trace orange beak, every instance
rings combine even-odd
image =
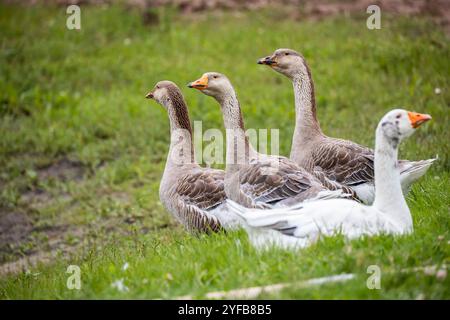
[[[208,87],[208,77],[205,75],[204,74],[201,78],[190,83],[188,85],[189,88],[194,88],[200,90],[202,90]]]
[[[408,116],[410,121],[413,128],[417,128],[418,127],[423,123],[433,118],[430,115],[426,114],[422,114],[414,112],[408,112]]]

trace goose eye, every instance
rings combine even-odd
[[[215,75],[214,74],[213,78],[216,79],[219,77]]]
[[[401,114],[399,114],[395,117],[398,119],[401,118]]]
[[[157,89],[161,88],[158,86],[160,85],[156,86]]]
[[[288,53],[287,51],[285,54],[286,56],[290,54]]]

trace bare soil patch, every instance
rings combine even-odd
[[[66,225],[48,225],[39,220],[39,210],[49,205],[54,199],[53,195],[41,187],[39,183],[32,183],[22,190],[19,205],[12,207],[0,207],[0,263],[4,263],[0,268],[0,275],[5,266],[15,266],[14,262],[4,262],[16,259],[17,265],[24,266],[27,261],[39,262],[41,257],[51,256],[56,252],[63,252],[73,244],[67,243],[67,237],[79,243],[83,231]],[[89,168],[79,161],[63,157],[50,163],[36,166],[32,171],[37,182],[44,182],[52,180],[64,182],[83,180]],[[66,193],[57,194],[59,200],[69,200],[72,198]]]
[[[30,218],[26,214],[10,213],[0,215],[0,262],[0,276],[10,273],[16,273],[25,271],[35,266],[40,263],[50,263],[54,257],[60,254],[65,257],[69,257],[71,253],[75,251],[82,242],[81,240],[85,232],[82,228],[76,228],[65,225],[47,226],[34,226]],[[26,250],[18,250],[19,246],[28,241],[33,241],[32,236],[38,234],[46,236],[46,241],[43,243],[32,242],[33,246]],[[68,235],[79,240],[76,244],[68,244],[66,239]],[[5,256],[9,260],[4,260]],[[10,258],[15,257],[15,259]]]
[[[7,254],[12,252],[20,246],[20,244],[27,240],[29,235],[33,229],[33,225],[31,219],[24,213],[12,211],[8,211],[7,209],[0,209],[0,260],[3,254]]]
[[[85,178],[88,172],[89,172],[88,167],[81,162],[76,160],[72,160],[66,157],[64,157],[49,163],[42,165],[38,165],[31,170],[32,174],[36,179],[35,183],[30,184],[21,190],[21,199],[20,197],[21,204],[28,208],[28,209],[37,210],[44,207],[53,200],[54,197],[37,182],[45,183],[51,180],[63,182],[73,181],[78,182]],[[59,200],[69,200],[70,196],[66,193],[62,193],[57,196]]]
[[[78,161],[67,159],[69,158],[62,158],[46,166],[37,169],[37,174],[39,179],[42,180],[55,179],[63,181],[76,180],[74,181],[82,180],[87,170],[84,164]]]
[[[65,247],[57,250],[45,251],[39,251],[11,262],[3,263],[5,264],[0,265],[0,276],[4,276],[10,274],[16,274],[22,272],[26,272],[32,268],[40,264],[50,264],[58,255],[62,255],[68,258],[73,251],[75,251],[75,247]]]
[[[9,210],[3,207],[0,211],[0,262],[4,262],[5,260],[9,260],[14,257],[34,255],[40,251],[53,250],[65,245],[65,238],[68,232],[73,233],[73,230],[66,225],[54,225],[56,226],[39,225],[35,218],[32,218],[30,214],[20,211],[20,209]],[[38,235],[45,238],[45,241],[37,241],[35,237]],[[75,232],[74,235],[79,236],[81,232]],[[21,246],[28,243],[26,247]]]

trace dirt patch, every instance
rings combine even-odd
[[[52,262],[56,256],[61,255],[67,258],[80,247],[86,230],[79,228],[73,228],[66,225],[52,226],[41,226],[35,227],[25,218],[8,218],[9,224],[3,223],[5,219],[0,219],[4,227],[10,226],[12,220],[16,225],[14,232],[10,231],[6,231],[7,236],[4,236],[3,229],[1,233],[0,256],[10,254],[9,259],[10,261],[0,264],[0,276],[12,273],[17,273],[26,271],[39,264],[47,264]],[[15,247],[19,246],[23,242],[31,240],[33,234],[45,235],[47,239],[44,243],[33,242],[33,248],[22,252],[20,257]],[[72,242],[68,244],[67,237],[72,237]],[[11,255],[16,255],[15,260],[11,259]],[[6,251],[2,251],[4,246]]]
[[[13,252],[20,244],[27,240],[29,235],[33,229],[33,225],[31,220],[26,214],[18,212],[9,212],[5,209],[0,211],[0,254]]]
[[[26,204],[29,208],[36,210],[38,210],[44,207],[51,201],[51,197],[49,193],[44,190],[38,188],[38,189],[29,190],[22,193],[21,196],[21,202]]]
[[[64,181],[75,180],[75,181],[83,179],[84,176],[87,170],[84,164],[78,161],[67,159],[69,158],[63,158],[45,166],[37,169],[37,175],[39,180],[45,180],[54,179]]]
[[[33,164],[26,164],[23,173],[27,183],[19,189],[21,194],[20,203],[0,206],[0,263],[17,259],[27,258],[55,250],[59,251],[66,247],[80,242],[80,233],[73,230],[77,229],[66,225],[54,225],[49,222],[41,221],[39,211],[54,201],[68,201],[72,199],[69,194],[61,191],[53,194],[44,188],[45,183],[53,180],[64,182],[82,180],[86,175],[89,168],[79,161],[72,160],[67,157],[63,157],[50,163]]]
[[[70,255],[75,251],[76,247],[67,247],[63,250],[54,250],[47,252],[38,252],[32,255],[18,259],[18,260],[0,265],[0,276],[4,276],[10,274],[16,274],[22,272],[26,272],[30,269],[40,264],[49,264],[53,262],[59,255],[63,255],[65,257],[69,259]]]
[[[39,222],[33,211],[17,208],[11,209],[4,207],[0,207],[0,263],[13,260],[22,257],[29,257],[41,254],[49,251],[60,250],[81,242],[84,233],[83,230],[66,225],[51,225]]]
[[[77,182],[82,180],[86,175],[89,172],[88,167],[79,161],[69,159],[65,157],[48,164],[36,166],[33,170],[24,170],[24,174],[32,178],[34,183],[29,183],[26,187],[20,190],[21,195],[20,202],[29,209],[38,210],[47,206],[54,199],[53,195],[42,187],[39,182],[43,182],[44,183],[52,180],[64,182],[73,181]],[[66,193],[61,193],[56,196],[60,200],[67,201],[71,199],[70,195]]]

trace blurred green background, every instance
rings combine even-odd
[[[367,30],[365,10],[347,15],[339,13],[308,18],[303,7],[264,7],[253,10],[244,9],[185,10],[172,6],[143,6],[121,3],[113,5],[81,5],[81,30],[67,30],[65,6],[0,4],[0,263],[0,298],[153,298],[192,294],[198,298],[210,291],[293,281],[346,272],[357,273],[358,277],[349,283],[329,285],[311,290],[287,290],[271,298],[449,298],[449,280],[440,273],[399,273],[401,269],[429,265],[442,266],[449,262],[449,101],[450,50],[447,30],[432,17],[382,14],[382,30]],[[401,147],[400,157],[415,160],[439,156],[439,160],[407,196],[417,230],[414,235],[400,238],[380,237],[347,243],[340,239],[328,239],[302,252],[274,251],[260,254],[251,248],[243,232],[230,235],[190,236],[171,218],[159,202],[158,190],[168,148],[169,135],[168,120],[164,109],[143,97],[159,80],[171,80],[179,85],[188,103],[191,120],[203,120],[203,130],[223,127],[219,106],[211,99],[185,86],[208,70],[227,74],[237,91],[247,128],[280,128],[280,153],[288,156],[294,124],[293,92],[289,80],[265,67],[257,65],[255,61],[281,47],[292,48],[302,53],[311,67],[316,89],[318,117],[325,133],[373,147],[375,128],[381,116],[396,106],[430,114],[434,117]],[[367,265],[377,264],[387,271],[382,290],[368,290],[365,285]],[[81,265],[83,274],[83,288],[79,291],[67,290],[65,270],[69,264]],[[129,290],[121,291],[110,284],[121,278]],[[126,261],[130,266],[128,272],[121,267]]]

